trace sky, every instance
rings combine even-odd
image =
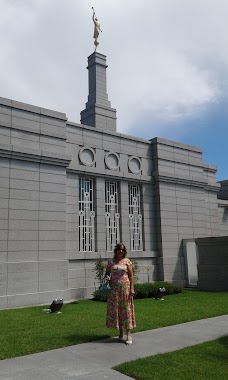
[[[113,108],[117,109],[117,131],[147,140],[155,137],[159,137],[199,147],[203,150],[203,159],[205,163],[218,166],[217,181],[228,179],[228,0],[0,0],[1,15],[0,20],[0,96],[11,99],[66,113],[69,121],[80,123],[80,112],[84,109],[88,94],[88,84],[87,57],[94,51],[93,36],[92,7],[94,7],[102,29],[99,38],[99,51],[107,56],[107,83],[109,99]]]

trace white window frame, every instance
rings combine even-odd
[[[119,208],[118,186],[118,182],[109,180],[105,180],[105,212],[106,234],[106,251],[113,251],[116,245],[120,240],[120,232],[119,223],[120,219]]]
[[[94,182],[93,178],[85,177],[79,177],[79,251],[84,252],[95,252],[94,226],[95,213],[94,208]]]
[[[142,226],[141,202],[141,192],[140,185],[136,184],[130,184],[128,185],[129,195],[129,221],[130,243],[130,250],[133,251],[143,251]]]

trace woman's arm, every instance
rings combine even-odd
[[[110,279],[111,269],[111,265],[109,260],[106,267],[105,278],[108,282]]]
[[[129,264],[127,265],[128,271],[128,275],[130,283],[130,294],[133,295],[134,295],[134,280],[132,266],[133,265]]]

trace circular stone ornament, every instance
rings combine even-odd
[[[107,154],[106,152],[105,159],[105,163],[108,169],[113,170],[118,170],[119,168],[119,157],[116,153],[112,152],[108,152]]]
[[[95,151],[91,148],[84,147],[80,149],[79,154],[79,158],[82,164],[86,166],[93,166],[95,161]]]
[[[139,158],[135,156],[131,156],[128,160],[128,167],[131,172],[135,174],[140,174],[141,170],[141,162]]]

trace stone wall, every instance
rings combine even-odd
[[[51,302],[53,298],[62,297],[66,300],[89,297],[94,290],[94,261],[101,255],[104,260],[112,256],[113,252],[106,252],[106,240],[104,202],[104,191],[105,179],[115,179],[119,182],[121,219],[120,224],[121,238],[129,248],[128,183],[139,183],[141,189],[143,220],[143,245],[140,251],[128,252],[129,257],[137,260],[141,268],[140,281],[158,279],[157,262],[156,224],[155,219],[153,182],[151,174],[153,170],[153,161],[151,157],[149,142],[114,133],[106,133],[102,130],[67,122],[65,114],[1,98],[0,129],[1,144],[0,149],[0,224],[1,228],[0,237],[0,308],[30,305]],[[79,247],[79,180],[80,176],[92,176],[95,186],[96,230],[95,252],[80,252]],[[84,160],[83,152],[94,154],[92,165]],[[112,167],[113,161],[117,160],[117,167]]]
[[[202,290],[211,291],[228,291],[228,235],[223,237],[200,238],[196,239],[196,243],[198,248],[198,289]]]
[[[228,200],[228,180],[226,180],[218,182],[220,183],[221,187],[218,193],[218,197],[219,199]]]
[[[156,203],[157,207],[158,242],[160,277],[167,281],[171,281],[180,286],[185,286],[186,282],[185,265],[183,254],[182,239],[190,239],[198,237],[218,235],[219,226],[218,219],[217,192],[220,186],[216,184],[215,177],[216,167],[210,165],[206,165],[202,160],[202,151],[198,148],[157,138],[151,140],[154,161],[156,161],[155,168],[153,175],[155,182]]]
[[[147,141],[113,132],[106,131],[102,128],[87,126],[67,121],[65,114],[1,98],[0,99],[0,286],[0,308],[47,303],[51,303],[52,299],[62,297],[66,301],[79,298],[90,297],[97,283],[94,278],[94,261],[100,256],[105,260],[113,256],[113,252],[106,247],[105,201],[105,181],[115,181],[118,185],[118,196],[120,220],[120,238],[128,247],[128,257],[138,261],[140,267],[139,282],[159,280],[171,281],[181,286],[186,285],[186,273],[181,240],[227,234],[228,229],[226,201],[217,201],[218,186],[215,181],[216,168],[202,162],[202,151],[198,148],[158,138]],[[94,187],[94,203],[95,221],[94,248],[91,252],[79,250],[79,188],[80,178],[91,177]],[[138,185],[140,190],[140,205],[142,217],[142,243],[140,249],[130,251],[129,214],[129,185]]]
[[[65,156],[66,140],[66,118],[64,114],[0,98],[0,135],[1,139],[0,150],[0,223],[1,227],[0,240],[0,308],[46,303],[58,296],[66,297],[66,293],[68,289],[68,262],[66,258],[66,231],[65,227],[66,213],[66,167],[69,163],[69,156]]]

